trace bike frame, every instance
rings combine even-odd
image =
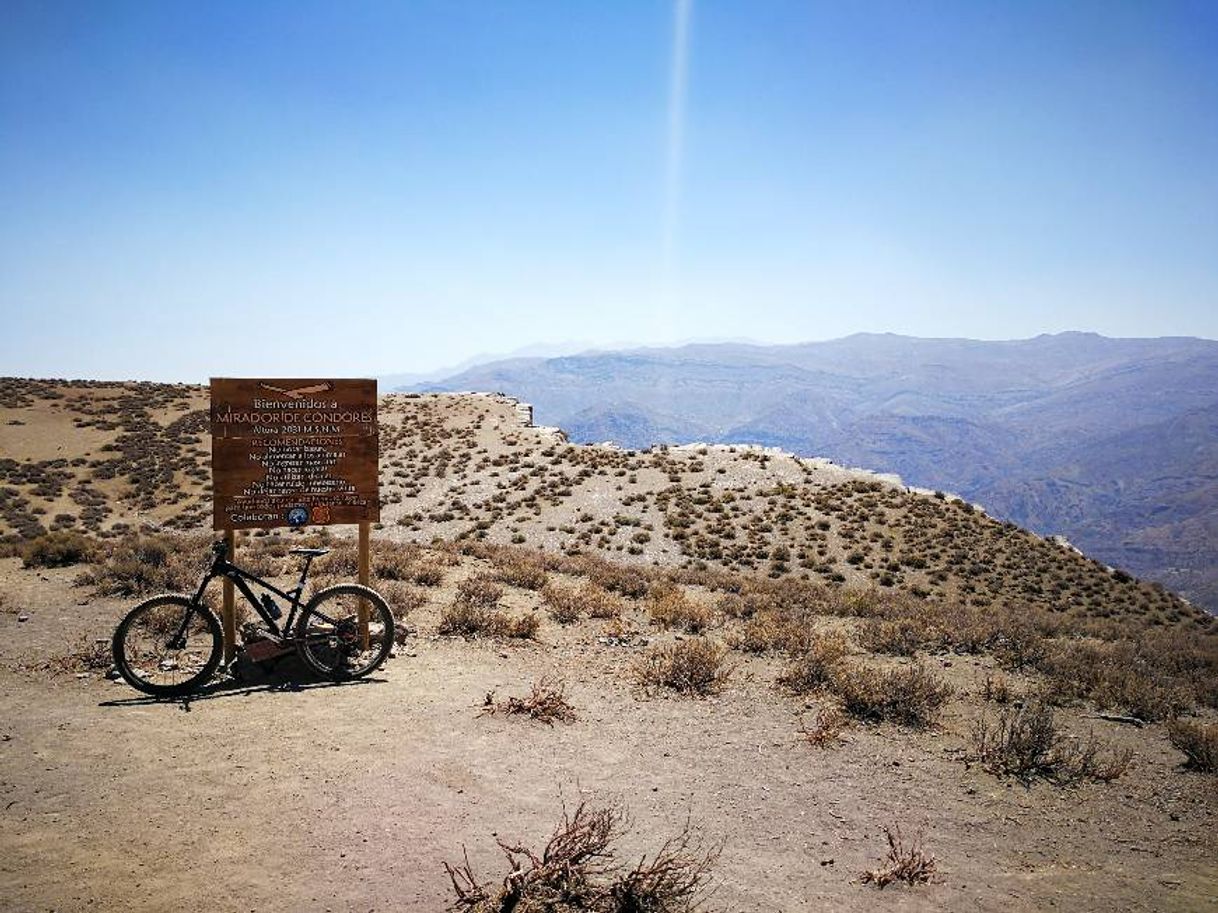
[[[268,581],[239,567],[228,560],[224,550],[217,548],[214,559],[191,600],[192,611],[186,614],[174,642],[182,642],[194,608],[202,605],[203,594],[210,583],[218,577],[231,581],[266,624],[277,639],[284,640],[292,629],[298,613],[303,607],[301,601],[314,555],[307,555],[296,588],[284,591]],[[251,583],[289,602],[290,608],[282,627],[266,610],[251,588]]]

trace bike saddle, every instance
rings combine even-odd
[[[289,550],[291,554],[315,557],[326,555],[331,550],[328,548],[312,548],[296,547]]]

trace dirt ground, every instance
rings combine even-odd
[[[634,820],[623,854],[631,864],[692,818],[709,840],[724,840],[711,907],[736,910],[1065,910],[1192,911],[1218,909],[1215,825],[1218,797],[1214,777],[1185,773],[1159,725],[1138,729],[1097,720],[1071,720],[1134,749],[1135,766],[1117,783],[1065,789],[1000,780],[963,761],[979,701],[973,694],[989,660],[958,657],[931,660],[959,690],[937,730],[918,732],[891,726],[855,726],[836,749],[812,749],[796,732],[804,702],[777,693],[773,660],[740,656],[728,689],[714,699],[643,695],[628,672],[643,645],[609,646],[597,640],[603,623],[588,620],[563,628],[546,618],[538,642],[465,641],[434,636],[436,612],[467,567],[458,568],[410,620],[419,630],[370,681],[341,685],[227,684],[186,703],[152,701],[101,675],[44,669],[40,664],[108,635],[130,602],[95,598],[71,584],[78,570],[24,570],[16,558],[0,562],[0,799],[0,909],[8,911],[357,911],[442,910],[452,899],[442,860],[458,861],[465,846],[476,873],[495,884],[506,870],[494,836],[542,845],[567,803],[622,801]],[[941,872],[935,884],[879,890],[858,880],[885,852],[883,825],[922,835]],[[562,677],[579,719],[553,726],[479,712],[485,693],[525,694],[534,678],[549,672]],[[536,595],[512,589],[508,606],[526,607]]]

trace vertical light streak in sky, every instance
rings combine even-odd
[[[670,75],[665,174],[665,187],[663,237],[663,275],[666,297],[671,298],[675,287],[674,263],[679,224],[679,216],[684,150],[684,129],[686,101],[689,34],[693,0],[675,0],[673,38]]]

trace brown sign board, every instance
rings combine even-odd
[[[375,379],[211,379],[211,416],[214,529],[287,527],[372,522],[379,520],[377,390]]]

